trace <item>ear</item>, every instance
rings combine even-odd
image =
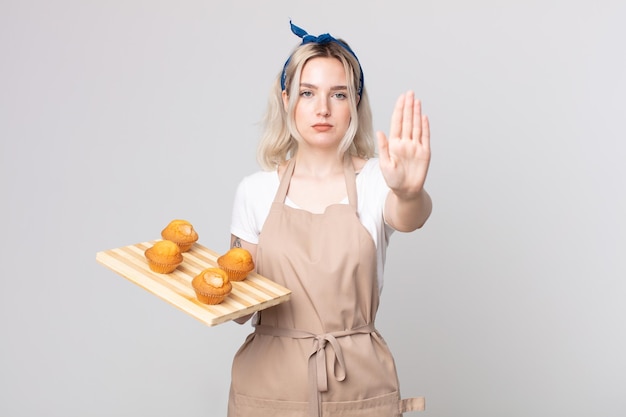
[[[285,89],[282,92],[282,99],[285,112],[289,111],[288,110],[289,98]]]

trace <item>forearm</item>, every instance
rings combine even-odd
[[[396,230],[403,232],[410,232],[422,227],[430,216],[432,209],[432,201],[430,196],[423,187],[420,192],[412,196],[405,197],[401,197],[390,191],[387,197],[385,207],[385,220]]]

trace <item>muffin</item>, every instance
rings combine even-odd
[[[148,262],[149,268],[154,272],[165,274],[170,273],[176,269],[183,261],[183,256],[179,246],[175,243],[168,240],[157,241],[153,246],[145,250],[144,254]]]
[[[254,268],[254,262],[249,251],[243,248],[236,247],[231,249],[217,259],[218,266],[227,272],[230,281],[243,281]]]
[[[193,278],[192,282],[192,286],[196,294],[197,298],[201,303],[208,304],[220,304],[232,290],[232,285],[229,280],[227,273],[223,269],[211,267],[212,268],[206,268]]]
[[[163,239],[172,241],[178,245],[182,252],[187,252],[198,239],[198,234],[194,229],[192,225],[188,220],[177,219],[172,221],[162,230],[161,235]]]

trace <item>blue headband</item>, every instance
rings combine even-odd
[[[327,33],[316,37],[307,33],[305,30],[295,25],[290,20],[291,31],[296,35],[302,39],[301,45],[312,43],[325,44],[331,42],[337,43],[353,55],[359,65],[360,77],[357,93],[360,97],[363,89],[363,72],[359,61],[355,53],[351,49],[350,47]],[[286,69],[290,61],[291,57],[285,62],[281,76],[281,89],[284,91],[286,87]]]

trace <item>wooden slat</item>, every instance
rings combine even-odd
[[[196,242],[188,252],[183,253],[183,262],[176,270],[169,274],[159,274],[150,270],[143,252],[154,244],[155,240],[98,252],[95,258],[99,263],[207,325],[212,326],[247,315],[289,300],[291,291],[256,273],[250,273],[244,281],[232,282],[233,288],[231,293],[222,303],[215,305],[207,305],[199,302],[191,285],[193,278],[205,268],[216,267],[219,254]]]

